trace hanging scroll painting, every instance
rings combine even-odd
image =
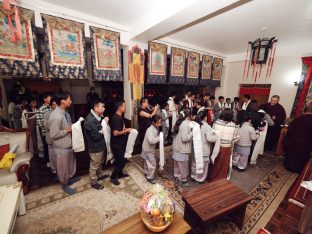
[[[94,80],[119,81],[123,80],[121,69],[121,64],[120,41],[120,33],[108,30],[92,27],[90,27],[91,37],[91,44],[94,69]]]
[[[196,85],[198,84],[199,72],[200,54],[195,52],[188,52],[187,63],[187,70],[186,83],[192,85]]]
[[[149,62],[148,64],[149,68],[147,80],[147,83],[166,83],[166,67],[167,61],[166,63],[167,57],[167,46],[162,44],[151,42],[149,42],[149,55],[148,53],[149,58]]]
[[[8,18],[8,13],[1,8],[0,9],[0,74],[7,75],[29,77],[40,77],[41,75],[38,53],[34,46],[37,42],[36,36],[33,32],[34,26],[34,12],[23,8],[17,7],[19,13],[21,26],[22,36],[19,41],[15,36],[13,40],[10,36],[10,30]],[[17,34],[16,29],[16,24],[14,20],[14,9],[10,9],[9,13],[12,23],[14,34]]]
[[[172,83],[178,84],[182,84],[184,83],[185,71],[185,62],[186,52],[185,50],[173,47],[171,49],[171,62],[170,77],[169,82]]]
[[[132,96],[134,100],[139,100],[141,99],[143,95],[144,75],[144,54],[141,49],[137,46],[134,46],[128,53],[128,79],[132,85]]]
[[[212,74],[212,85],[215,86],[220,86],[221,79],[222,75],[223,61],[224,60],[220,58],[216,58],[215,56],[213,63]]]
[[[209,55],[202,55],[201,71],[201,75],[200,84],[210,84],[211,74],[212,67],[212,63],[213,57]]]
[[[47,65],[48,69],[48,78],[58,78],[83,79],[87,79],[87,77],[85,43],[84,28],[84,24],[79,23],[69,20],[62,19],[60,18],[42,14],[43,22],[45,30],[46,37],[45,38],[47,48],[48,56],[47,54],[48,61]]]

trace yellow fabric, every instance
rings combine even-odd
[[[1,161],[0,162],[0,168],[10,168],[12,164],[12,160],[16,157],[16,154],[14,153],[6,153],[3,157]]]

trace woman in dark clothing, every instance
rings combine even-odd
[[[141,106],[138,111],[138,117],[139,133],[141,145],[142,145],[145,135],[146,131],[149,127],[151,124],[150,119],[155,115],[157,110],[158,110],[158,105],[157,105],[151,110],[149,107],[149,103],[147,98],[142,98],[140,101],[140,106]]]
[[[286,154],[284,164],[285,168],[293,172],[300,173],[303,169],[307,161],[309,160],[312,148],[312,107],[306,107],[303,115],[297,118],[291,122],[288,128],[287,134],[283,142],[285,153]]]

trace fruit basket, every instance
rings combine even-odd
[[[155,184],[150,190],[145,192],[141,200],[140,205],[140,211],[142,219],[144,223],[148,229],[154,232],[161,232],[165,230],[169,226],[173,220],[173,216],[175,211],[175,205],[170,197],[168,192],[159,184]]]

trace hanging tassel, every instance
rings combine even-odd
[[[267,79],[269,72],[272,59],[272,57],[273,47],[270,52],[269,61],[267,66],[266,77]]]
[[[276,49],[276,44],[274,44],[274,49],[273,53],[272,60],[270,67],[269,78],[271,75],[272,69],[274,62],[275,53]]]
[[[246,73],[246,68],[247,62],[249,51],[249,44],[248,46],[246,56],[244,67],[243,78],[244,80]]]
[[[252,47],[250,47],[250,53],[248,66],[247,73],[247,77],[246,77],[248,80],[250,68],[252,60]]]
[[[3,2],[4,10],[8,10],[9,12],[10,8],[10,0],[4,0]]]
[[[8,12],[8,23],[10,34],[10,40],[13,44],[16,40],[14,30],[11,18]]]
[[[19,40],[22,40],[22,34],[21,23],[18,10],[16,5],[15,5],[14,9],[15,13],[15,21],[17,34],[17,38],[15,39]],[[16,2],[14,3],[16,4]]]
[[[258,79],[260,79],[262,67],[262,63],[260,66],[260,67]]]

